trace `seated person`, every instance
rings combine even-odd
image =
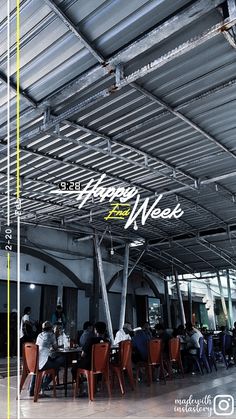
[[[62,323],[56,323],[54,327],[54,331],[58,348],[68,348],[69,346],[68,338],[67,337],[65,333],[61,324]]]
[[[223,340],[224,336],[226,336],[225,341],[225,352],[227,356],[228,354],[230,358],[233,353],[233,357],[235,358],[235,352],[233,349],[233,340],[232,333],[227,330],[226,326],[221,326],[220,329],[220,333],[218,334],[219,342],[219,348],[218,346],[219,351],[222,351],[223,349]]]
[[[141,361],[146,362],[148,359],[148,343],[151,339],[151,335],[148,333],[146,323],[145,323],[140,331],[139,329],[132,338],[133,353],[132,358],[133,362],[136,363]]]
[[[91,364],[92,346],[97,343],[106,342],[109,340],[105,337],[106,331],[106,324],[103,322],[96,322],[94,326],[94,332],[95,336],[90,338],[85,344],[82,348],[81,358],[78,362],[76,366],[75,366],[71,369],[73,381],[75,381],[77,373],[77,369],[79,368],[89,370],[91,369]]]
[[[167,356],[168,358],[169,352],[169,340],[170,340],[172,336],[168,333],[164,327],[164,325],[160,323],[159,323],[155,325],[156,337],[162,339],[163,345],[163,351],[165,359]]]
[[[232,330],[233,339],[236,341],[236,322],[234,322],[234,326]]]
[[[56,341],[56,337],[53,331],[53,326],[49,321],[45,321],[42,325],[42,331],[37,338],[36,343],[39,347],[39,370],[43,371],[47,369],[54,369],[58,371],[60,367],[64,365],[64,358],[61,356],[56,354],[55,351],[59,348]],[[48,386],[51,381],[51,376],[47,376],[45,380],[43,381],[41,389],[41,395],[44,395],[44,391],[48,388]],[[31,380],[30,387],[29,392],[30,390],[30,395],[34,395],[35,375],[33,375]]]
[[[197,329],[193,327],[192,323],[187,321],[186,326],[187,338],[186,336],[187,346],[188,351],[191,355],[195,355],[197,354],[197,350],[200,348],[199,339],[201,337],[203,337],[202,333]]]
[[[83,347],[91,337],[95,337],[95,334],[93,330],[93,325],[90,321],[86,321],[83,326],[83,332],[81,336],[80,337],[79,343],[81,347]]]
[[[205,339],[209,336],[209,332],[207,327],[205,326],[204,325],[201,329],[201,332]]]
[[[153,333],[151,328],[149,322],[145,322],[142,327],[142,329],[144,332],[145,333],[150,337],[150,340],[153,336]]]
[[[114,342],[114,345],[118,345],[119,343],[120,342],[126,340],[131,340],[131,335],[133,331],[132,330],[131,324],[128,322],[126,322],[123,326],[123,328],[117,331]]]
[[[235,365],[236,363],[236,322],[234,322],[234,326],[232,330],[232,337],[233,335],[232,342],[232,353]]]
[[[173,337],[176,337],[180,339],[180,350],[183,351],[186,349],[186,344],[185,346],[186,340],[186,331],[183,325],[181,324],[175,329],[174,329],[173,333]]]

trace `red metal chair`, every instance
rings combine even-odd
[[[137,377],[138,379],[140,369],[144,367],[146,370],[147,379],[148,385],[151,385],[152,379],[152,373],[153,367],[161,366],[160,367],[160,376],[162,375],[163,378],[165,383],[166,383],[164,367],[163,358],[163,344],[161,339],[153,339],[148,342],[148,361],[146,362],[139,362],[137,365]]]
[[[126,341],[121,341],[119,344],[119,360],[118,364],[114,363],[110,364],[113,374],[113,378],[115,373],[116,374],[118,379],[122,395],[125,393],[124,371],[126,370],[129,378],[130,384],[133,391],[135,387],[135,385],[132,368],[132,362],[131,358],[132,352],[132,344],[130,340],[124,340]]]
[[[180,339],[178,338],[171,338],[169,341],[169,357],[168,366],[170,378],[173,378],[172,365],[172,364],[176,364],[179,369],[181,370],[182,376],[184,376],[184,371],[182,363],[181,356],[180,345],[181,347]]]
[[[104,379],[105,379],[108,391],[109,397],[111,397],[111,393],[109,373],[109,365],[110,347],[110,343],[97,343],[92,346],[92,352],[91,357],[92,361],[91,370],[84,369],[80,368],[77,369],[77,373],[76,380],[74,388],[74,398],[77,395],[80,382],[80,375],[82,374],[86,376],[88,385],[89,398],[92,402],[94,400],[95,384],[95,376],[99,374],[103,374]]]
[[[41,389],[42,380],[45,375],[51,375],[53,382],[53,396],[56,397],[56,370],[52,369],[45,370],[43,371],[39,370],[38,362],[39,360],[39,346],[34,343],[25,343],[23,347],[23,368],[20,385],[20,393],[28,376],[27,375],[32,374],[36,375],[35,387],[34,392],[34,402],[38,402],[39,393]]]

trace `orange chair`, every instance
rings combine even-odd
[[[169,360],[168,364],[169,374],[171,378],[173,378],[172,365],[172,364],[176,364],[179,369],[181,370],[182,376],[184,376],[184,371],[181,358],[180,345],[180,339],[178,338],[171,338],[169,341]]]
[[[80,368],[77,369],[77,373],[76,380],[74,388],[74,398],[77,395],[80,382],[80,375],[82,374],[86,376],[88,385],[89,398],[92,402],[94,400],[95,384],[95,376],[99,374],[103,374],[104,379],[105,379],[108,390],[109,397],[111,397],[111,393],[109,373],[109,365],[110,347],[110,343],[97,343],[92,346],[92,352],[91,357],[92,361],[91,370],[84,369]]]
[[[135,387],[135,385],[132,368],[132,362],[131,358],[132,352],[132,344],[130,340],[124,340],[126,341],[121,341],[119,344],[119,363],[117,364],[110,364],[113,373],[113,377],[114,377],[114,373],[116,374],[118,379],[122,395],[125,393],[124,371],[126,370],[129,378],[130,384],[133,391]]]
[[[152,371],[153,367],[161,366],[160,367],[160,374],[163,378],[165,383],[166,383],[164,368],[163,357],[163,344],[161,339],[151,339],[148,343],[148,361],[146,362],[139,362],[137,365],[137,377],[138,379],[140,369],[144,367],[146,369],[147,381],[149,386],[151,385],[152,379]]]
[[[38,402],[39,393],[41,388],[42,380],[45,375],[51,375],[53,382],[53,396],[56,397],[56,369],[48,369],[43,371],[39,370],[38,366],[39,356],[39,346],[34,343],[25,343],[23,347],[23,370],[21,378],[20,387],[20,393],[22,389],[28,375],[32,374],[36,375],[35,387],[34,392],[34,402]]]

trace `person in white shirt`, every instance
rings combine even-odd
[[[37,338],[36,343],[39,347],[39,370],[54,369],[59,371],[60,366],[64,366],[64,357],[58,355],[54,352],[59,348],[56,341],[56,337],[53,331],[53,326],[49,321],[45,321],[42,326],[42,333],[39,334]],[[42,395],[47,388],[51,380],[51,376],[47,376],[42,385]]]
[[[197,351],[200,347],[199,340],[200,337],[203,337],[202,333],[197,329],[193,327],[192,323],[191,322],[187,322],[189,323],[186,323],[186,331],[188,336],[187,343],[187,348],[189,353],[193,355],[197,355]]]
[[[57,323],[54,327],[54,331],[56,339],[57,344],[59,348],[69,348],[70,346],[70,341],[68,341],[68,338],[63,329],[61,323]]]
[[[31,307],[27,306],[24,310],[24,313],[21,319],[19,335],[21,344],[20,345],[20,352],[22,356],[22,352],[23,344],[26,342],[31,342],[35,341],[36,334],[33,329],[33,322],[30,317],[31,311]]]
[[[129,334],[133,332],[133,331],[130,323],[126,322],[123,326],[123,328],[117,331],[114,342],[114,345],[118,345],[120,341],[131,340],[131,335]]]

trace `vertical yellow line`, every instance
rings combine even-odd
[[[7,419],[10,419],[10,255],[8,252],[7,257],[7,361],[8,359],[7,366],[7,378],[8,376],[7,385]]]
[[[20,197],[20,0],[16,0],[16,125],[17,123],[16,130],[16,196],[18,200]],[[17,297],[18,319],[18,330],[19,328],[19,308],[20,310],[19,301],[20,297],[19,272],[19,254],[20,250],[19,246],[20,238],[20,233],[19,226],[20,220],[18,214],[17,223],[17,290],[18,292]],[[18,352],[17,357],[17,361],[18,377],[17,384],[18,388],[17,393],[18,397],[17,410],[17,415],[18,419],[20,419],[20,405],[19,390],[19,386],[20,360],[20,353],[19,334],[18,337],[18,343],[17,348]]]
[[[17,10],[16,19],[16,116],[17,120],[16,135],[16,140],[17,144],[16,151],[16,181],[17,183],[16,188],[16,194],[18,199],[20,196],[20,0],[17,0],[17,5],[16,6]]]

